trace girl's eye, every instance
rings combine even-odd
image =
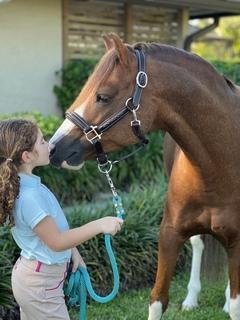
[[[108,104],[110,102],[111,98],[109,96],[102,94],[97,94],[96,98],[96,102],[102,104]]]

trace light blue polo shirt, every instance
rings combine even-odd
[[[41,184],[40,176],[32,175],[22,174],[19,174],[20,180],[20,190],[18,198],[16,199],[13,212],[15,221],[15,225],[12,229],[12,234],[14,239],[21,250],[21,255],[27,259],[40,261],[46,264],[61,264],[70,260],[71,254],[71,249],[59,252],[54,252],[45,245],[33,230],[36,225],[44,218],[47,216],[51,216],[58,227],[59,231],[64,231],[69,229],[69,226],[63,211],[54,195],[45,185]]]

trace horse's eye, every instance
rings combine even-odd
[[[97,103],[106,104],[110,102],[110,97],[106,95],[101,94],[97,94],[96,101]]]

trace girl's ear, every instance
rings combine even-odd
[[[22,154],[22,159],[24,163],[29,163],[31,160],[31,158],[28,151],[24,151]]]

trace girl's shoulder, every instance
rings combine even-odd
[[[40,196],[39,191],[33,188],[26,188],[22,189],[20,188],[19,194],[17,198],[18,205],[28,203],[33,203],[41,201],[41,197]]]

